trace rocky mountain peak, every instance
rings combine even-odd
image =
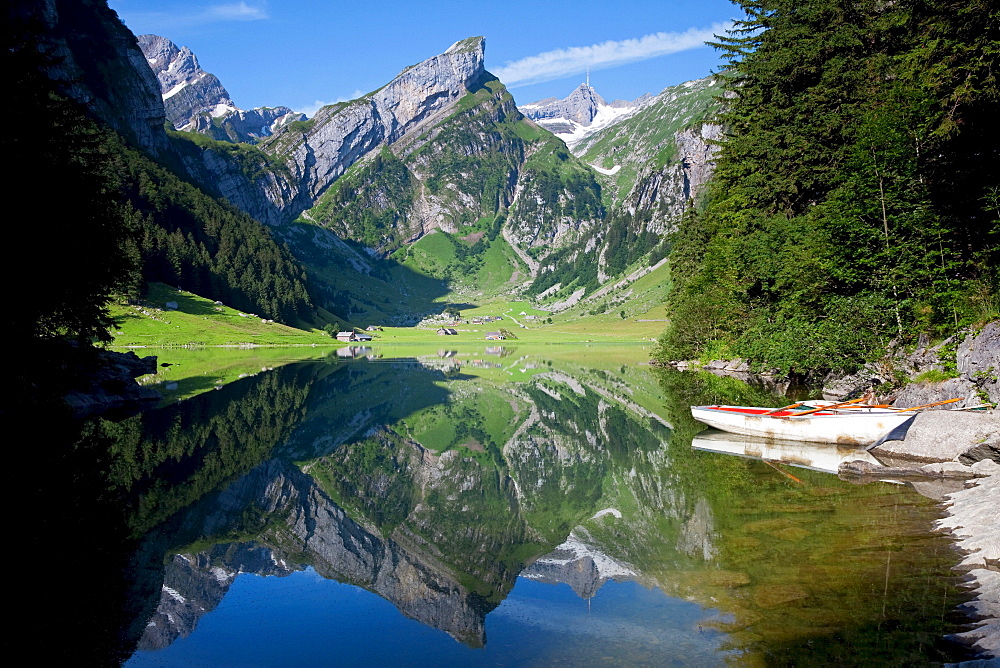
[[[485,41],[484,37],[471,37],[452,44],[445,52],[405,69],[386,86],[371,95],[371,99],[387,124],[387,141],[393,142],[415,123],[422,122],[430,115],[448,106],[466,93],[484,74]]]
[[[164,118],[163,107],[156,93],[156,82],[148,67],[143,66],[143,57],[134,37],[103,0],[11,0],[7,5],[7,29],[10,35],[30,35],[38,50],[49,58],[46,74],[55,82],[63,94],[83,105],[94,115],[151,155],[159,155],[168,149],[168,140],[163,130]]]
[[[302,195],[292,211],[294,215],[311,206],[319,195],[354,163],[382,147],[396,142],[412,131],[432,124],[449,113],[455,103],[479,84],[485,76],[484,61],[485,38],[471,37],[454,43],[443,53],[406,68],[384,87],[355,100],[325,107],[316,114],[305,132],[298,128],[279,133],[266,143],[266,151],[284,156],[303,184]]]
[[[561,138],[569,145],[573,145],[598,130],[610,126],[631,115],[648,103],[651,97],[646,95],[634,101],[616,100],[609,104],[589,83],[583,83],[564,99],[548,98],[518,107],[521,112]]]
[[[565,99],[564,103],[572,112],[569,118],[583,125],[589,125],[597,114],[600,107],[606,105],[604,98],[599,95],[595,89],[584,82]]]
[[[187,47],[178,48],[170,39],[147,33],[136,38],[140,47],[159,83],[167,118],[176,129],[181,129],[188,125],[194,116],[205,112],[218,117],[230,109],[235,110],[235,106],[226,90],[218,78],[202,69],[195,54]]]
[[[568,96],[562,100],[552,97],[519,107],[523,113],[535,120],[558,119],[572,121],[583,126],[589,126],[597,114],[600,107],[608,105],[594,88],[586,83],[582,83]]]
[[[147,33],[138,37],[137,41],[158,82],[167,118],[175,129],[200,132],[220,140],[246,142],[268,135],[291,120],[301,120],[306,117],[283,106],[259,108],[247,111],[238,108],[218,78],[202,69],[195,54],[187,47],[178,47],[169,39]]]

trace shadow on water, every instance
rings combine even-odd
[[[336,652],[359,658],[410,656],[430,662],[584,661],[599,655],[630,663],[753,661],[790,665],[814,657],[840,663],[955,659],[963,652],[939,639],[953,629],[951,612],[961,598],[949,570],[955,559],[947,539],[927,531],[937,507],[907,488],[883,483],[857,487],[826,474],[797,468],[791,478],[760,461],[691,449],[699,429],[686,408],[710,395],[738,403],[775,403],[744,385],[618,363],[612,367],[523,354],[514,366],[462,352],[441,357],[290,364],[118,423],[99,419],[51,428],[54,455],[30,498],[41,519],[30,544],[47,578],[29,608],[62,638],[55,654],[89,648],[97,662],[182,664],[226,646],[226,661],[265,661],[263,651],[311,662]],[[254,602],[253,613],[282,634],[248,635],[246,614],[226,597],[282,590]],[[314,629],[332,626],[352,629],[348,649]],[[360,586],[390,606],[336,588],[338,582]],[[243,638],[238,648],[227,645],[220,633]],[[79,597],[80,581],[102,583]],[[278,576],[255,583],[239,573]],[[357,615],[374,615],[361,627],[352,626]]]
[[[83,422],[58,421],[49,416],[22,416],[27,423],[47,425],[53,454],[45,459],[44,474],[31,498],[43,524],[30,533],[34,550],[52,573],[44,588],[50,595],[35,600],[42,608],[38,617],[66,630],[67,645],[56,649],[74,657],[82,646],[93,647],[94,656],[113,663],[130,656],[160,600],[164,571],[163,554],[188,544],[210,544],[261,529],[251,520],[259,514],[249,499],[233,501],[235,514],[220,511],[217,501],[221,489],[251,475],[273,457],[276,446],[286,444],[314,408],[306,432],[321,419],[350,423],[364,404],[355,389],[377,387],[383,401],[370,404],[386,410],[367,413],[368,418],[398,415],[446,399],[446,392],[435,384],[441,373],[409,373],[385,366],[294,363],[222,386],[183,401],[116,421],[97,417]],[[104,583],[86,598],[86,615],[76,606],[51,606],[48,602],[71,595],[72,581],[83,577]],[[392,396],[390,375],[407,390],[407,399],[391,409],[385,399]],[[66,548],[74,550],[72,570],[65,569]],[[26,471],[29,462],[26,450],[16,459]],[[199,514],[212,515],[207,524],[195,519]],[[370,422],[351,423],[364,431]]]

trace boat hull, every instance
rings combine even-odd
[[[766,416],[767,408],[726,406],[693,406],[690,411],[695,419],[715,428],[732,433],[766,438],[860,446],[870,445],[892,430],[912,418],[912,414],[904,414],[888,411],[845,411],[841,413],[830,413],[822,412],[798,417]],[[740,411],[758,411],[753,413]]]
[[[834,474],[838,473],[841,463],[860,460],[876,466],[882,465],[862,446],[846,445],[774,439],[769,439],[708,429],[695,436],[691,445],[695,449],[786,464],[797,467]]]

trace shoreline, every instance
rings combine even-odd
[[[956,546],[963,555],[956,569],[965,572],[970,579],[965,585],[973,595],[973,599],[961,608],[972,618],[975,628],[956,634],[954,638],[970,646],[987,658],[1000,658],[1000,524],[997,517],[1000,506],[1000,474],[994,473],[988,477],[978,478],[965,488],[949,494],[943,503],[947,516],[935,523],[938,530],[947,532],[956,540]]]
[[[840,465],[840,475],[869,478],[950,479],[961,488],[945,490],[939,496],[929,493],[933,486],[919,483],[914,485],[918,492],[938,500],[945,516],[935,522],[935,530],[950,533],[961,556],[954,568],[970,579],[965,585],[974,598],[959,608],[969,616],[973,628],[951,636],[980,654],[980,658],[996,661],[1000,655],[1000,509],[1000,412],[960,413],[939,410],[919,413],[904,434],[893,433],[867,450],[882,466],[860,461],[846,462]]]

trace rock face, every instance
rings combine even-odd
[[[279,116],[267,129],[275,133],[259,142],[260,152],[236,161],[228,154],[214,149],[189,148],[182,159],[187,171],[205,187],[261,221],[276,227],[289,222],[316,205],[319,199],[352,165],[381,149],[434,126],[485,74],[483,63],[485,41],[478,36],[453,44],[446,52],[405,70],[385,87],[356,100],[323,108],[309,121],[288,125],[290,115]],[[225,111],[221,123],[209,133],[227,139],[254,134],[273,117],[265,110],[241,111]],[[187,63],[186,80],[205,82],[195,76],[191,58],[184,59],[179,49],[173,63]],[[199,99],[202,106],[231,103],[217,91],[214,97],[207,94]],[[217,124],[202,111],[186,128],[207,129],[206,123]],[[419,237],[434,225],[397,234],[404,239]],[[155,58],[162,49],[172,52],[160,42],[150,40],[150,54]],[[382,196],[383,205],[399,208],[399,203]],[[350,229],[336,229],[342,237],[353,237]],[[199,88],[196,84],[179,85],[181,90]],[[426,218],[433,215],[434,207],[428,205]]]
[[[606,102],[593,87],[584,82],[563,100],[552,97],[519,106],[520,111],[546,129],[554,133],[571,146],[598,131],[619,122],[633,114],[651,101],[652,97],[647,94],[634,101],[616,100],[610,103]]]
[[[483,77],[485,40],[479,36],[455,43],[446,52],[405,70],[386,86],[357,100],[325,107],[318,112],[305,130],[289,129],[277,135],[265,145],[266,151],[287,162],[301,193],[293,208],[295,215],[305,209],[354,163],[374,150],[397,141],[410,131],[423,124],[429,124],[467,92],[472,85]]]
[[[155,35],[147,34],[138,37],[138,43],[151,69],[157,77],[167,120],[178,130],[188,130],[207,134],[217,139],[238,142],[249,142],[261,137],[268,136],[287,123],[296,120],[305,120],[305,115],[282,106],[261,108],[245,111],[238,109],[217,77],[201,69],[196,56],[188,47],[178,48],[171,40]]]
[[[625,206],[633,214],[644,211],[654,212],[649,228],[659,233],[672,231],[680,217],[688,207],[690,202],[698,197],[714,172],[714,161],[719,147],[712,142],[720,138],[722,131],[721,125],[705,123],[678,130],[672,138],[680,159],[658,168],[655,163],[648,163],[642,167],[633,189],[625,198]]]
[[[157,78],[162,95],[167,120],[177,129],[184,129],[196,115],[206,112],[216,115],[223,115],[215,112],[236,109],[229,94],[217,77],[201,69],[197,58],[188,47],[179,48],[170,40],[156,35],[147,34],[138,36],[137,41],[151,69]]]
[[[35,36],[39,50],[52,60],[48,73],[53,80],[59,82],[63,93],[82,104],[94,115],[130,140],[134,144],[153,156],[164,155],[169,149],[169,143],[163,129],[165,117],[155,77],[149,69],[132,33],[125,27],[103,0],[15,0],[8,4],[9,28],[16,33],[33,34],[38,26],[43,31]]]
[[[714,172],[714,159],[718,149],[715,143],[723,135],[721,126],[710,122],[718,107],[717,96],[721,94],[720,84],[712,76],[668,88],[648,100],[637,100],[641,107],[573,145],[573,152],[608,176],[601,185],[613,192],[616,204],[632,214],[643,213],[649,218],[648,229],[659,234],[672,230],[690,202],[698,197]]]
[[[985,403],[1000,404],[1000,321],[995,321],[976,331],[964,331],[933,346],[922,336],[915,350],[908,353],[897,351],[890,361],[868,365],[856,373],[848,375],[831,373],[824,382],[824,398],[836,400],[862,393],[887,381],[893,381],[900,371],[914,381],[927,372],[938,372],[955,376],[938,381],[919,381],[908,384],[894,395],[884,398],[899,407],[913,407],[960,397],[962,401],[940,407],[944,409],[968,407]]]
[[[903,368],[914,376],[931,370],[942,371],[951,367],[958,377],[934,383],[916,383],[906,386],[896,397],[894,406],[915,406],[962,396],[965,401],[957,403],[959,407],[987,402],[1000,404],[1000,321],[993,321],[977,332],[966,332],[947,339],[936,346],[923,345],[902,361]],[[950,358],[954,355],[954,363]]]

